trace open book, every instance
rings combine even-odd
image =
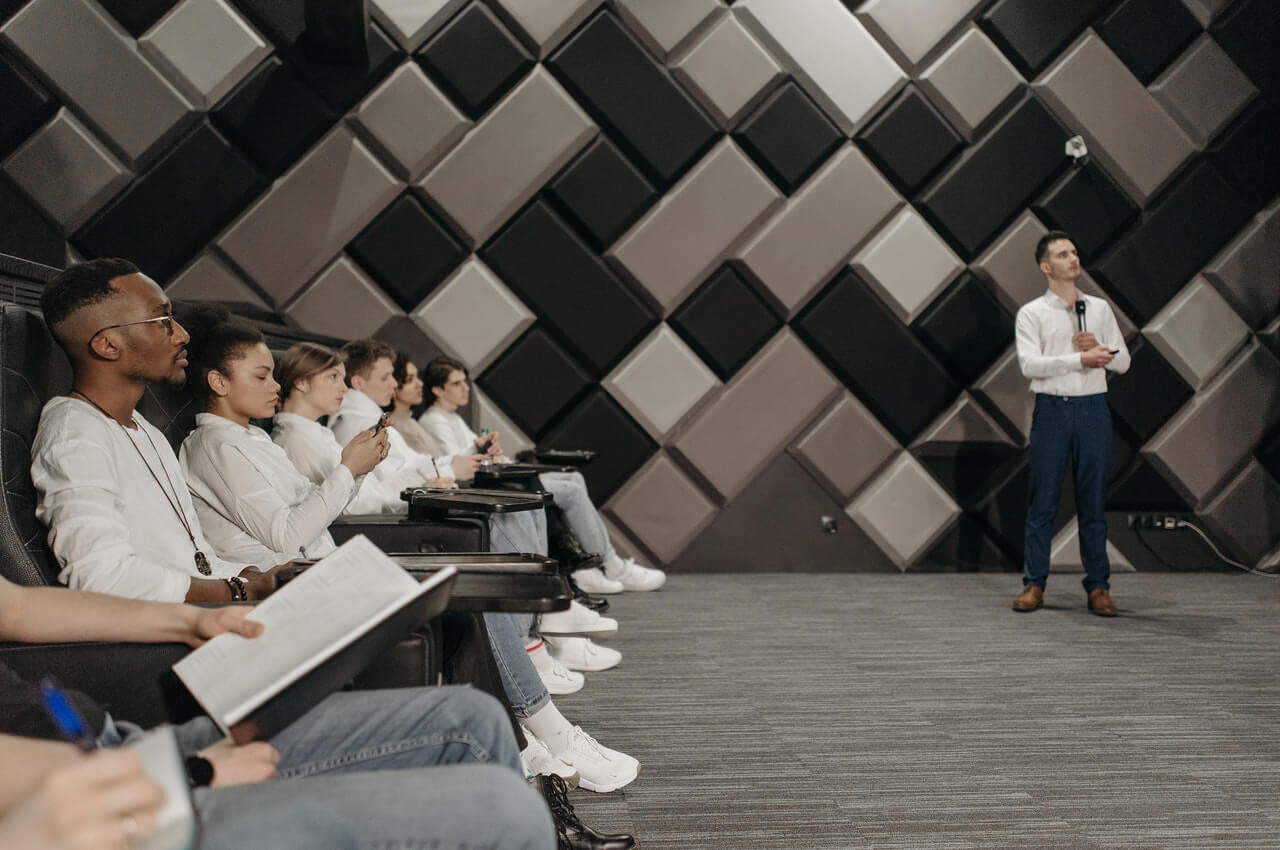
[[[218,726],[240,742],[270,737],[340,687],[403,637],[444,609],[456,570],[446,567],[420,583],[362,535],[351,539],[257,605],[249,617],[264,624],[264,634],[252,639],[232,634],[220,634],[173,665],[174,672]]]

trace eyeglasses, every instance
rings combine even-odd
[[[104,327],[96,331],[90,338],[90,344],[100,334],[109,330],[137,325],[157,322],[162,323],[167,336],[172,336],[174,332],[174,317],[170,314],[156,317]]]

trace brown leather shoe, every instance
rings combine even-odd
[[[1030,584],[1025,586],[1023,590],[1015,599],[1012,606],[1013,610],[1020,612],[1030,612],[1039,609],[1043,604],[1043,588],[1034,584]]]
[[[1088,607],[1093,614],[1104,617],[1114,617],[1118,615],[1118,611],[1106,588],[1096,588],[1088,593]]]

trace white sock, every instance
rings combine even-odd
[[[542,708],[522,721],[524,726],[546,745],[551,752],[556,755],[567,750],[569,737],[574,726],[562,715],[552,701],[548,701]]]

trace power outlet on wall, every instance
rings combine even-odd
[[[1182,519],[1176,515],[1164,514],[1151,514],[1140,513],[1127,515],[1128,527],[1146,530],[1174,530],[1180,527]]]

